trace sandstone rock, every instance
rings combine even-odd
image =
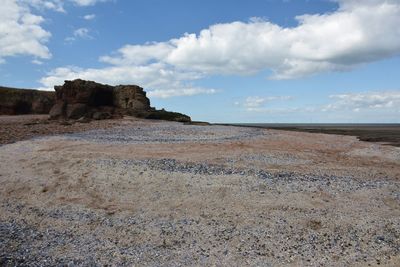
[[[0,87],[0,115],[7,115],[30,114],[44,114],[48,113],[55,102],[55,96],[54,92],[50,92],[27,89],[20,89],[4,87]]]
[[[68,104],[66,110],[66,117],[69,119],[77,119],[83,116],[87,113],[88,108],[86,104],[78,103],[74,103],[76,104]]]
[[[86,81],[79,79],[71,81],[65,81],[64,86],[55,86],[56,96],[57,101],[61,100],[69,104],[74,104],[78,103],[85,104],[89,106],[113,106],[113,88],[112,86],[100,84],[92,81]]]
[[[115,107],[127,110],[150,110],[150,100],[146,96],[146,94],[141,87],[133,85],[121,85],[115,87],[113,97],[114,95],[114,105]]]
[[[57,102],[51,109],[49,113],[51,119],[57,119],[63,116],[66,105],[65,102],[61,101],[59,102]]]
[[[83,116],[90,118],[101,119],[110,118],[115,113],[127,114],[128,110],[136,110],[140,111],[153,110],[150,106],[150,102],[142,88],[134,85],[127,85],[113,86],[101,84],[91,81],[86,81],[78,79],[71,81],[65,81],[64,86],[55,86],[57,103],[52,111],[51,118],[57,118],[62,117],[68,119],[77,119]]]

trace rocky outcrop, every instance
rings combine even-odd
[[[4,87],[0,87],[0,115],[8,115],[31,114],[47,114],[55,103],[55,92],[50,92],[27,89],[21,89]]]
[[[143,118],[167,120],[186,122],[190,121],[190,117],[180,113],[170,112],[163,110],[157,110],[150,106],[150,100],[147,98],[146,93],[141,87],[134,85],[122,85],[114,86],[106,85],[94,82],[79,79],[71,81],[65,81],[64,85],[60,86],[55,86],[56,96],[56,102],[50,111],[50,119],[56,119],[60,118],[67,119],[79,119],[83,118],[100,120],[122,115],[126,114]]]
[[[71,119],[78,119],[82,117],[97,119],[109,118],[113,114],[121,114],[126,113],[130,110],[135,111],[151,111],[150,102],[142,88],[138,86],[115,86],[106,85],[94,82],[77,79],[72,81],[65,81],[64,85],[60,86],[55,86],[56,96],[56,103],[49,113],[52,119],[62,118]]]
[[[50,111],[50,118],[55,119],[59,118],[76,119],[83,117],[91,117],[96,112],[101,112],[104,107],[113,107],[113,87],[89,81],[79,80],[80,79],[72,81],[65,81],[64,85],[54,87],[56,92],[56,103]]]
[[[141,87],[134,85],[121,85],[115,87],[113,93],[113,102],[115,107],[122,109],[131,110],[135,110],[139,111],[152,109],[150,107],[150,100],[146,96],[146,94]]]

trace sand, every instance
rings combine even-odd
[[[77,133],[48,136],[7,144],[0,147],[0,265],[11,266],[17,265],[44,266],[64,265],[75,266],[99,265],[128,266],[196,266],[200,265],[231,266],[399,266],[400,259],[400,148],[358,141],[356,137],[225,126],[198,126],[125,118],[102,124],[113,123],[111,127]]]

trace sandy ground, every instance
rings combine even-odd
[[[112,127],[118,124],[118,121],[113,120],[93,121],[90,123],[80,123],[76,122],[74,123],[62,121],[50,120],[48,115],[28,115],[8,116],[0,115],[0,145],[33,138],[39,136],[69,133],[84,131],[95,129]]]
[[[38,138],[0,146],[0,265],[11,266],[17,265],[44,266],[64,265],[75,266],[99,265],[178,266],[198,265],[221,266],[400,266],[400,148],[358,141],[355,137],[224,126],[193,126],[176,123],[148,121],[126,118],[113,122],[113,128]]]

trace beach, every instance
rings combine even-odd
[[[25,122],[13,123],[16,133],[5,139],[0,149],[0,265],[59,266],[289,266],[398,266],[400,260],[400,147],[361,141],[355,136],[313,133],[246,127],[216,125],[202,126],[125,117],[121,119],[68,124],[57,122],[47,123],[45,117],[35,118],[38,123]],[[4,116],[0,121],[12,120],[17,117]]]

